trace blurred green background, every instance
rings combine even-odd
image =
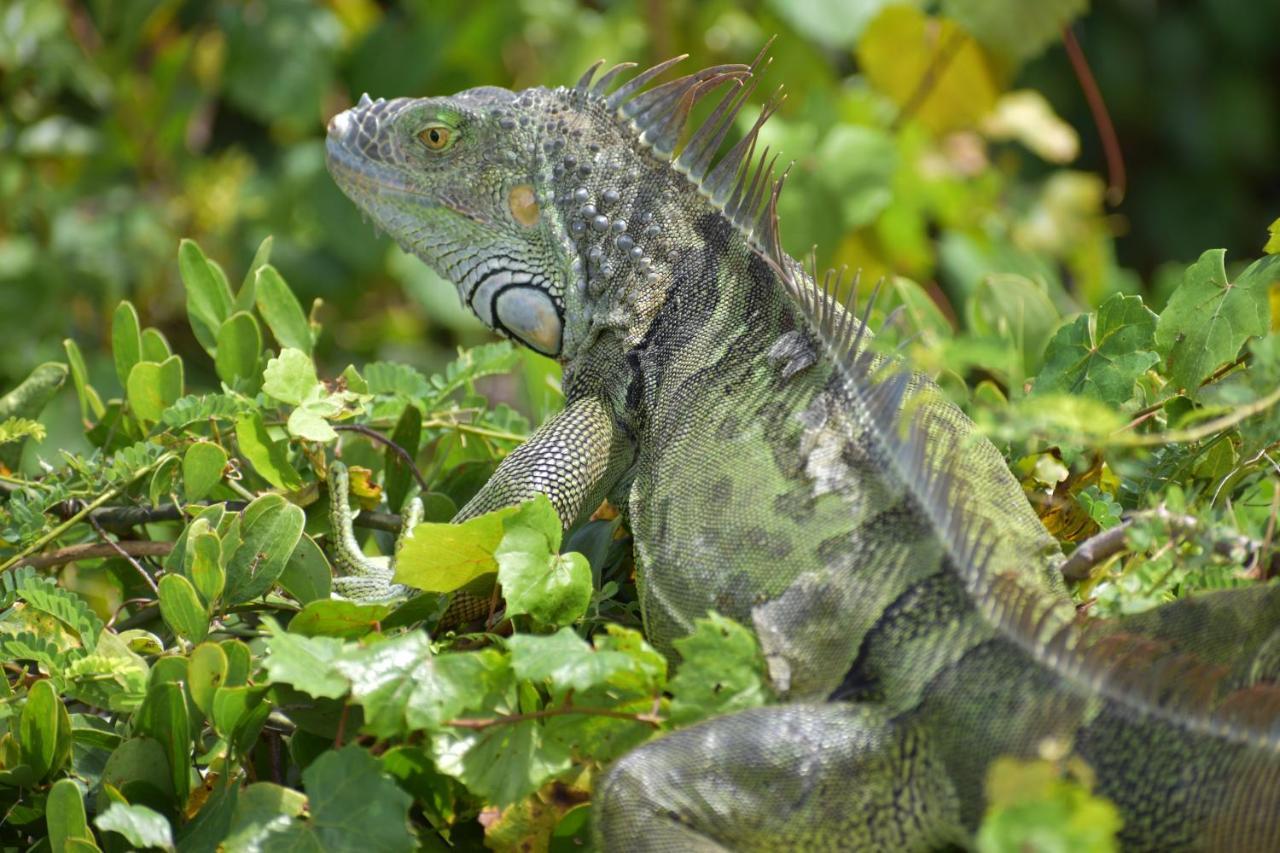
[[[1107,203],[1104,155],[1079,83],[1058,35],[1060,24],[1083,10],[1085,0],[1048,0],[1035,4],[965,0],[895,4],[879,0],[774,0],[751,2],[525,0],[521,2],[178,0],[6,0],[0,7],[0,341],[0,386],[9,387],[39,361],[62,358],[62,338],[74,337],[89,356],[96,383],[115,388],[107,343],[111,310],[125,296],[188,357],[189,384],[216,386],[211,367],[189,335],[175,257],[179,238],[193,236],[237,283],[260,240],[274,234],[273,261],[303,300],[323,299],[319,361],[333,374],[349,360],[396,359],[427,369],[487,334],[460,309],[451,287],[372,232],[324,173],[322,138],[326,119],[367,91],[376,96],[438,94],[485,83],[513,87],[570,84],[593,59],[652,61],[689,51],[688,66],[750,59],[769,35],[779,34],[764,88],[784,82],[790,96],[765,139],[797,161],[782,209],[784,241],[794,254],[817,242],[820,258],[920,280],[953,322],[964,323],[952,308],[993,272],[1016,272],[1040,282],[1062,313],[1088,307],[1113,290],[1143,290],[1157,310],[1179,270],[1207,247],[1226,247],[1235,261],[1257,256],[1280,207],[1280,4],[1245,0],[1113,0],[1087,12],[1072,25],[1114,119],[1129,174],[1123,202]],[[976,41],[938,16],[959,20]]]

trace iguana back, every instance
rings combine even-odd
[[[563,361],[567,408],[507,459],[460,519],[545,492],[569,525],[608,495],[629,511],[647,636],[664,651],[710,609],[755,626],[783,705],[712,720],[645,746],[620,761],[599,786],[597,812],[607,849],[834,847],[919,848],[966,842],[982,814],[985,769],[998,755],[1035,755],[1048,740],[1080,755],[1099,771],[1100,787],[1122,807],[1129,844],[1153,849],[1280,846],[1274,669],[1267,669],[1280,603],[1271,592],[1250,598],[1258,641],[1225,667],[1187,661],[1168,641],[1141,641],[1120,628],[1082,634],[1055,570],[1059,554],[997,452],[932,384],[875,354],[862,324],[778,246],[773,160],[752,156],[762,119],[727,154],[716,156],[761,67],[719,66],[654,86],[668,62],[614,88],[626,65],[595,79],[595,67],[573,89],[471,90],[450,98],[364,102],[330,124],[330,167],[342,188],[403,246],[458,283],[462,300],[495,329]],[[691,107],[713,90],[724,93],[713,115],[675,152]],[[1244,608],[1236,596],[1203,603],[1215,618]]]

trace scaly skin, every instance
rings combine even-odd
[[[606,86],[512,92],[486,87],[443,98],[363,102],[329,125],[329,166],[340,187],[404,248],[459,285],[460,297],[492,328],[562,361],[567,407],[505,461],[461,518],[548,493],[567,527],[608,495],[629,511],[647,636],[664,652],[711,608],[755,627],[783,704],[710,721],[649,744],[618,761],[596,790],[603,849],[927,848],[966,843],[982,815],[985,768],[1000,755],[1034,756],[1047,738],[1068,746],[1099,770],[1101,789],[1121,806],[1130,847],[1157,849],[1280,845],[1277,749],[1234,729],[1217,732],[1200,718],[1117,689],[1080,655],[1051,646],[1044,626],[1069,626],[1073,613],[1055,569],[1060,556],[995,449],[922,377],[883,404],[853,367],[860,349],[838,334],[847,316],[777,249],[767,194],[748,169],[732,191],[737,154],[726,155],[727,170],[669,156],[682,121],[680,96],[747,79],[739,65],[693,74],[644,102],[644,93],[608,96]],[[1250,612],[1252,642],[1228,657],[1239,687],[1275,673],[1280,597],[1200,601],[1209,611]],[[909,442],[874,418],[878,406],[912,429]],[[948,498],[963,504],[959,523],[938,521]],[[928,450],[914,469],[898,446]],[[1012,589],[1007,607],[994,595],[998,582]],[[1165,627],[1186,621],[1174,609]]]

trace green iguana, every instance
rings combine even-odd
[[[597,785],[594,810],[604,850],[775,849],[917,849],[969,844],[984,810],[983,775],[999,755],[1031,756],[1051,742],[1084,759],[1123,814],[1122,841],[1134,849],[1280,850],[1280,589],[1200,595],[1116,626],[1080,624],[1056,569],[1062,557],[998,453],[932,384],[877,353],[852,310],[778,246],[776,157],[754,155],[758,131],[779,102],[775,95],[743,138],[724,152],[726,135],[754,89],[762,61],[750,65],[720,65],[658,84],[675,59],[621,81],[633,64],[591,69],[571,89],[471,89],[449,97],[361,101],[328,125],[328,164],[341,189],[402,247],[457,284],[461,300],[494,330],[562,362],[566,407],[504,461],[459,519],[546,494],[567,527],[608,497],[629,514],[646,634],[664,652],[710,609],[754,626],[782,704],[714,719],[649,743],[619,760]],[[720,98],[705,124],[687,130],[691,107],[713,92]]]

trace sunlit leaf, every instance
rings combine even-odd
[[[1036,379],[1035,392],[1039,394],[1057,392],[1079,394],[1118,406],[1131,398],[1137,378],[1160,359],[1154,349],[1156,315],[1144,306],[1140,297],[1114,293],[1099,308],[1096,315],[1082,315],[1060,328],[1050,341],[1045,353],[1045,364]]]

